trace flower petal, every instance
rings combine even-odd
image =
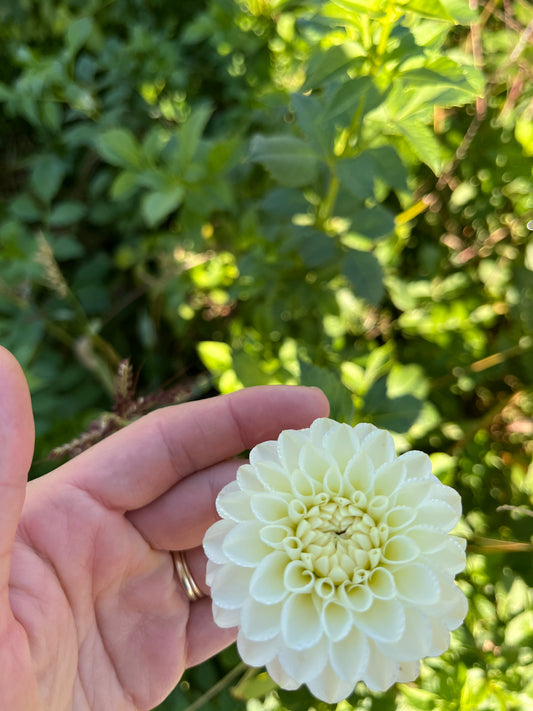
[[[313,446],[308,442],[301,449],[298,461],[300,470],[304,472],[316,482],[322,483],[324,481],[326,474],[334,465],[334,459],[328,456],[328,452]]]
[[[284,573],[290,559],[286,553],[281,551],[277,551],[272,553],[263,559],[252,575],[249,588],[250,593],[254,599],[268,605],[282,601],[287,596],[288,592],[284,582]]]
[[[273,680],[282,688],[288,690],[294,690],[300,687],[302,682],[295,680],[288,675],[279,661],[278,657],[274,657],[266,666],[267,671]]]
[[[446,570],[453,575],[455,575],[464,570],[466,563],[466,559],[465,550],[466,540],[457,538],[453,536],[447,536],[443,547],[434,553],[427,554],[431,563]]]
[[[268,463],[279,466],[281,464],[279,456],[278,445],[277,441],[269,440],[258,444],[250,451],[249,460],[251,465],[255,468],[260,463]]]
[[[307,682],[310,691],[315,697],[328,703],[338,703],[350,695],[353,690],[353,685],[339,678],[329,663],[323,671],[311,680]]]
[[[460,517],[452,507],[444,501],[439,501],[434,499],[425,502],[418,510],[416,521],[418,525],[431,525],[445,532],[451,531],[457,523]]]
[[[333,429],[338,429],[339,423],[329,418],[317,418],[311,425],[309,432],[310,441],[316,446],[322,446],[323,441],[329,431]]]
[[[411,682],[417,679],[420,674],[420,661],[414,661],[412,662],[401,662],[399,666],[399,672],[397,682],[400,683],[406,683]]]
[[[205,535],[203,541],[203,547],[207,557],[215,563],[220,564],[228,563],[228,558],[223,550],[223,545],[227,534],[235,528],[235,522],[226,520],[220,520],[210,526]]]
[[[281,617],[281,628],[284,642],[289,648],[298,650],[307,649],[316,644],[322,635],[322,628],[319,615],[313,602],[311,594],[293,594],[284,602]]]
[[[218,626],[222,628],[231,628],[237,626],[240,620],[240,610],[230,610],[219,607],[214,601],[212,607],[213,619]]]
[[[251,498],[251,508],[256,517],[261,521],[268,523],[288,523],[288,501],[284,496],[266,492],[254,494]]]
[[[309,430],[284,430],[280,435],[277,442],[279,457],[284,467],[289,474],[298,468],[299,455],[302,448],[309,440]]]
[[[399,672],[399,663],[383,654],[379,650],[374,642],[369,642],[370,653],[365,672],[362,679],[369,688],[373,691],[383,692],[390,688],[397,680]]]
[[[223,543],[222,549],[227,558],[238,565],[254,567],[260,563],[267,554],[271,553],[271,548],[264,543],[260,537],[260,532],[264,524],[258,521],[250,521],[237,524],[233,524],[233,529],[227,534]]]
[[[254,465],[258,477],[266,489],[271,491],[289,493],[291,490],[291,485],[290,480],[286,473],[283,469],[280,464],[276,464],[269,462],[257,461]]]
[[[376,598],[385,599],[391,599],[394,597],[396,590],[395,581],[393,576],[390,571],[382,567],[376,567],[371,573],[368,578],[367,584],[370,591]]]
[[[329,639],[333,642],[337,642],[346,636],[349,632],[353,625],[353,612],[344,606],[334,601],[324,603],[321,614],[321,618],[323,627]]]
[[[344,472],[349,460],[353,457],[354,453],[359,450],[359,441],[353,435],[353,428],[344,423],[336,423],[335,427],[330,428],[323,438],[322,445],[336,462],[340,472]]]
[[[385,430],[377,429],[365,438],[361,445],[361,449],[367,453],[371,460],[375,469],[386,463],[391,463],[396,457],[394,441],[391,435]]]
[[[296,650],[284,648],[280,649],[278,656],[279,661],[289,676],[301,682],[307,682],[317,676],[324,668],[328,660],[329,645],[326,638],[322,636],[322,639],[309,649],[301,650]]]
[[[381,495],[388,497],[402,484],[405,476],[405,466],[399,458],[392,462],[382,465],[376,472],[374,487],[374,491],[376,495]]]
[[[409,537],[417,546],[422,554],[434,553],[443,549],[446,543],[448,536],[437,528],[427,525],[415,525],[409,527],[403,531],[404,535]]]
[[[277,653],[279,647],[280,639],[278,635],[269,640],[261,641],[254,641],[245,636],[241,628],[237,637],[237,647],[241,659],[249,665],[259,667],[263,666],[272,660]]]
[[[359,423],[353,428],[353,432],[357,437],[357,438],[361,444],[369,435],[377,430],[377,427],[369,423]]]
[[[419,555],[419,548],[413,539],[405,535],[395,535],[389,539],[383,547],[382,552],[383,559],[386,563],[393,564],[404,564],[413,560]]]
[[[426,453],[416,450],[411,450],[400,455],[399,460],[405,465],[406,471],[406,480],[425,478],[430,476],[432,471],[432,466],[430,458]]]
[[[409,506],[396,506],[389,509],[383,520],[390,530],[398,530],[411,523],[416,518],[416,509]]]
[[[241,626],[243,634],[250,639],[254,641],[265,641],[273,638],[279,634],[280,630],[280,623],[282,608],[282,604],[265,605],[257,601],[250,597],[248,597],[243,605],[241,613]]]
[[[405,629],[405,614],[403,605],[396,599],[386,601],[375,598],[370,608],[362,613],[354,612],[355,625],[373,639],[385,642],[394,642],[401,638]]]
[[[406,480],[399,487],[392,497],[396,506],[400,506],[404,505],[414,507],[420,506],[424,500],[428,498],[428,494],[432,481],[430,477],[423,479],[414,479]]]
[[[330,662],[333,669],[339,677],[350,684],[355,685],[360,678],[368,660],[369,654],[369,646],[367,637],[362,631],[355,627],[342,640],[335,642],[330,645]]]
[[[244,568],[230,563],[221,567],[213,577],[211,585],[211,596],[218,606],[227,609],[237,609],[241,607],[248,595],[248,590],[251,578],[254,571],[250,568]]]
[[[371,460],[365,452],[361,452],[354,455],[347,465],[344,473],[345,483],[350,496],[357,492],[367,493],[372,485],[374,478],[374,468]]]
[[[430,653],[432,638],[432,633],[428,618],[418,610],[411,608],[405,608],[406,624],[404,633],[400,639],[394,643],[390,643],[376,642],[378,648],[383,655],[399,662],[414,662],[426,657]]]
[[[216,500],[216,508],[219,515],[223,518],[230,519],[237,522],[253,519],[253,515],[250,505],[249,495],[241,490],[237,481],[233,481],[224,487],[219,494]]]
[[[284,572],[284,585],[289,592],[308,593],[313,589],[315,582],[315,576],[305,565],[301,560],[294,560],[287,565]]]
[[[260,492],[264,491],[264,487],[258,477],[254,467],[250,464],[244,464],[239,467],[236,477],[238,484],[243,491],[249,493]]]
[[[287,537],[291,536],[293,532],[292,528],[286,525],[278,524],[264,525],[260,531],[260,537],[263,542],[273,549],[283,549],[283,544]]]
[[[338,589],[339,598],[342,604],[349,606],[353,610],[357,612],[364,612],[372,605],[373,597],[370,591],[366,585],[343,583]]]
[[[450,633],[448,629],[441,619],[436,617],[429,617],[429,623],[432,635],[431,643],[428,652],[428,656],[438,656],[448,649],[450,644]]]
[[[440,586],[437,578],[431,570],[425,565],[418,563],[414,563],[404,566],[394,571],[394,578],[399,597],[411,603],[423,605],[431,605],[437,602],[440,597]]]

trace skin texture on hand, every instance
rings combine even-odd
[[[200,543],[207,528],[217,519],[214,501],[221,487],[234,478],[241,461],[233,458],[263,440],[275,439],[283,429],[308,427],[315,418],[328,415],[328,401],[318,389],[283,386],[252,387],[227,396],[165,408],[140,419],[44,477],[27,484],[34,437],[30,398],[23,373],[13,357],[0,346],[0,683],[2,706],[12,711],[133,711],[151,709],[169,694],[187,667],[199,663],[234,641],[236,630],[220,630],[213,622],[209,596],[190,604],[178,580],[169,551],[183,550],[194,578],[206,595],[204,554]]]

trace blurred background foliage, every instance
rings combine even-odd
[[[156,406],[263,383],[310,383],[325,389],[337,420],[370,422],[393,431],[399,449],[420,448],[431,454],[437,476],[460,491],[465,505],[460,532],[469,539],[468,566],[459,583],[471,601],[468,617],[444,657],[425,662],[419,681],[376,695],[361,688],[337,710],[533,709],[532,437],[533,433],[533,188],[533,9],[525,0],[199,0],[174,3],[158,0],[0,0],[0,342],[14,352],[27,373],[33,395],[38,437],[33,477],[51,470],[56,460],[74,453]],[[263,671],[243,668],[233,647],[187,674],[161,710],[246,708],[250,711],[327,709],[305,691],[279,692]]]

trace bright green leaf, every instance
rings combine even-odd
[[[201,341],[197,347],[198,353],[201,360],[210,373],[217,376],[228,370],[232,370],[233,363],[231,347],[226,343],[215,341]]]
[[[427,18],[441,20],[448,22],[454,22],[454,18],[449,13],[443,4],[438,0],[407,0],[407,2],[403,1],[399,3],[403,9],[410,11]]]
[[[125,168],[140,167],[141,163],[141,150],[139,145],[133,134],[128,129],[120,128],[112,128],[99,135],[96,139],[96,147],[103,159],[112,165]]]

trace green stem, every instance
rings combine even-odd
[[[214,697],[227,686],[237,677],[244,672],[245,672],[248,667],[243,661],[236,666],[227,674],[185,709],[185,711],[196,711]]]

